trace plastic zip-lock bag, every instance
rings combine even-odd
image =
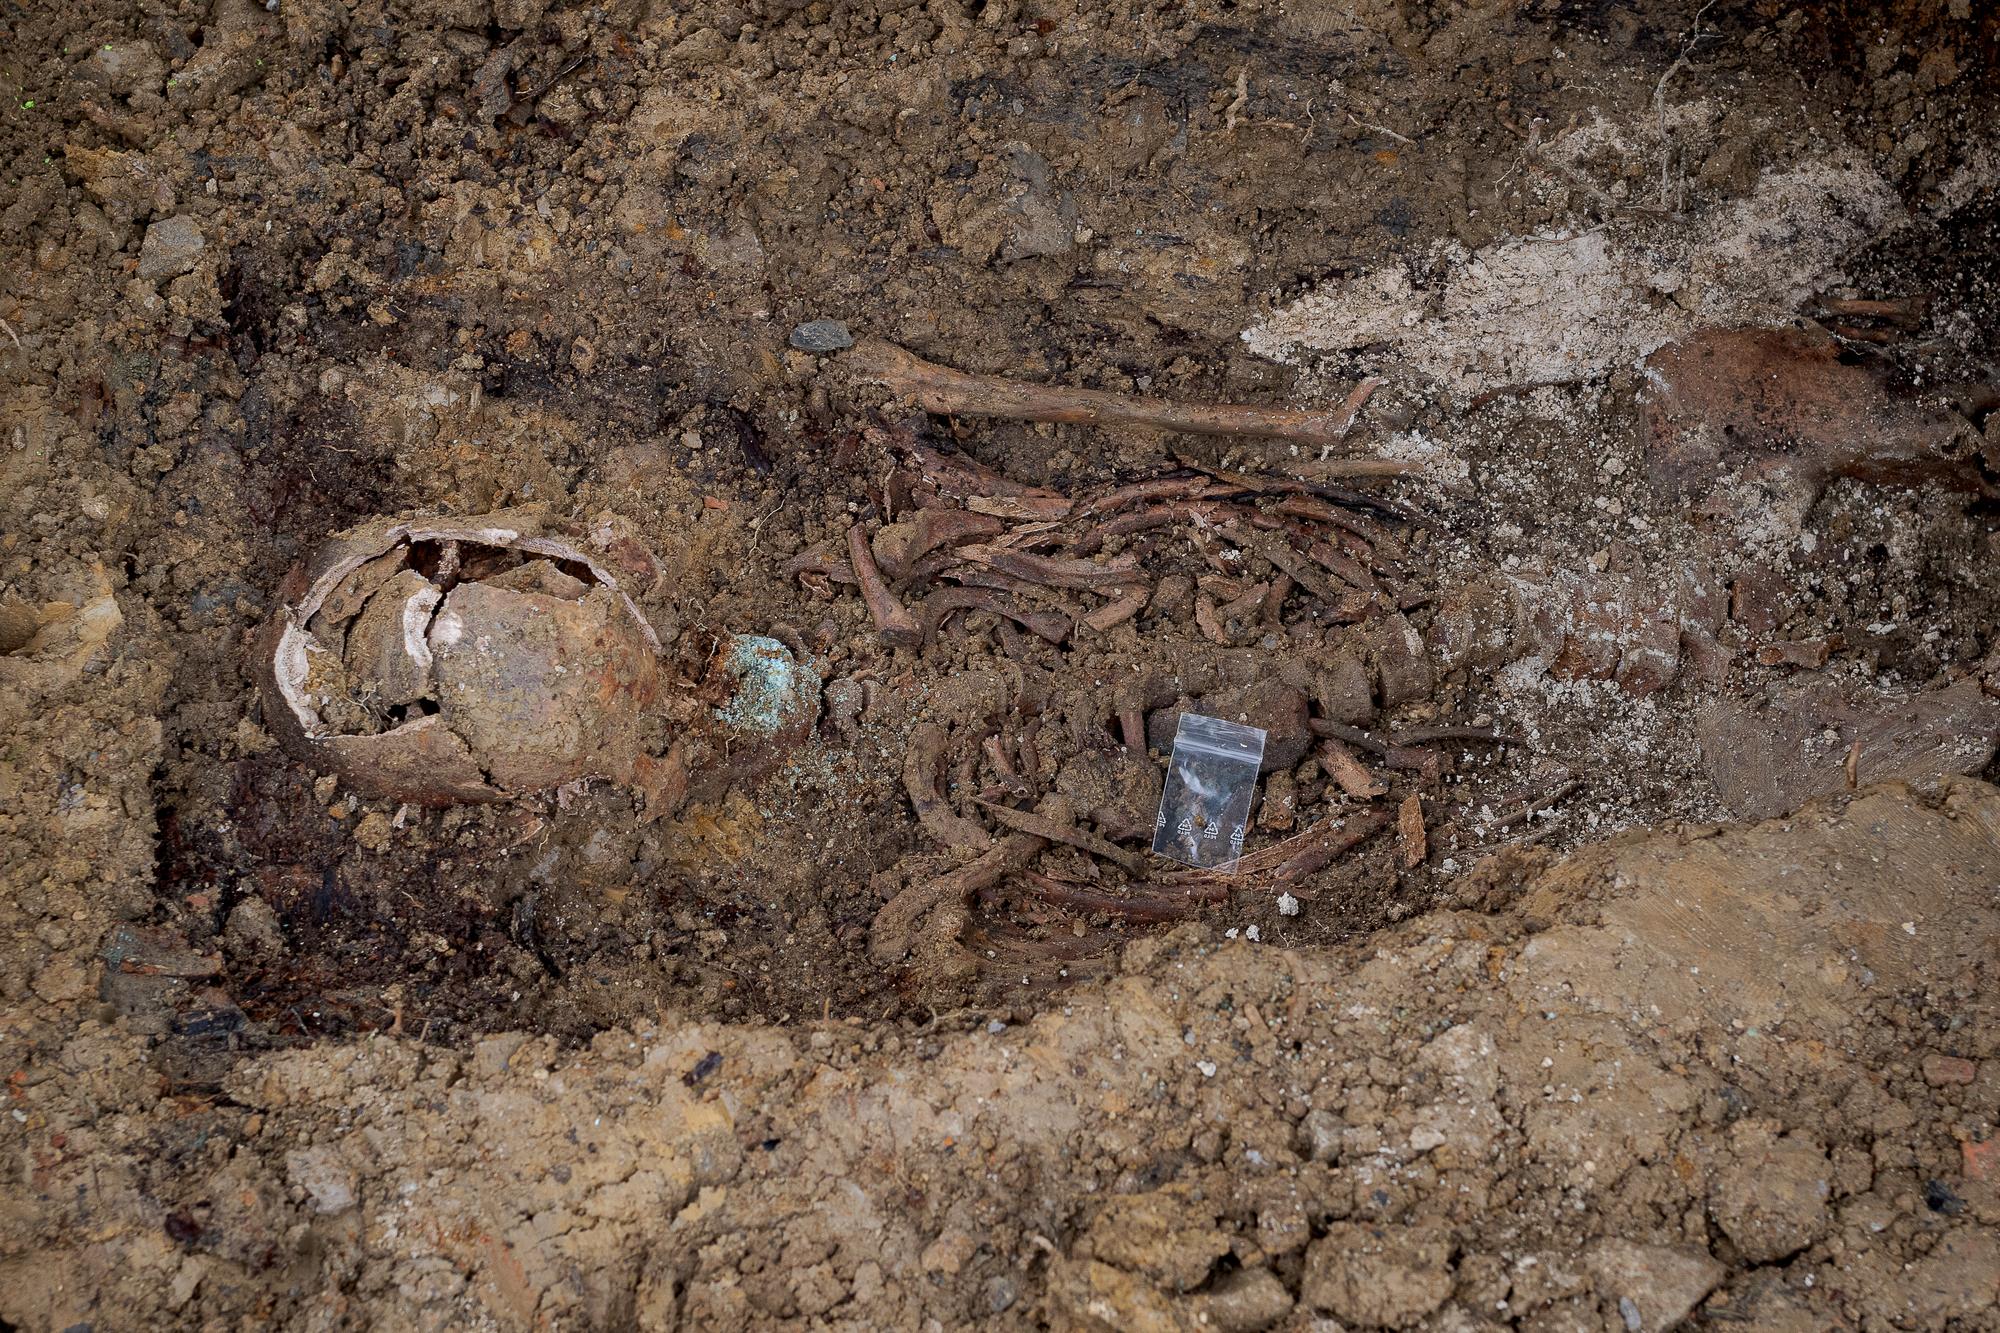
[[[1170,765],[1157,815],[1153,852],[1196,867],[1231,869],[1241,856],[1266,738],[1263,729],[1185,712],[1180,715]]]

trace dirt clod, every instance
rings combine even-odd
[[[1309,1247],[1300,1296],[1306,1305],[1365,1328],[1405,1328],[1413,1325],[1440,1306],[1453,1289],[1452,1248],[1447,1236],[1434,1229],[1412,1228],[1391,1224],[1337,1223]]]

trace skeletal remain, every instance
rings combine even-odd
[[[1340,444],[1348,435],[1361,409],[1380,381],[1364,380],[1336,412],[1306,411],[1249,405],[1212,405],[1176,403],[1102,391],[1043,385],[1004,377],[966,373],[932,363],[886,341],[863,337],[843,360],[859,377],[883,385],[897,395],[913,399],[926,411],[942,414],[1112,426],[1132,426],[1205,435],[1268,437],[1316,447]]]

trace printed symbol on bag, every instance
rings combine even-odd
[[[1180,714],[1172,754],[1157,808],[1153,852],[1194,867],[1229,872],[1242,858],[1267,733],[1260,728],[1192,713]]]

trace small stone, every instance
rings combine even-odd
[[[1976,1181],[2000,1180],[2000,1139],[1990,1139],[1982,1142],[1968,1139],[1961,1142],[1962,1168],[1965,1178]]]
[[[1344,1126],[1339,1116],[1321,1107],[1308,1112],[1300,1123],[1298,1138],[1301,1150],[1314,1162],[1333,1163],[1340,1155]]]
[[[1018,1297],[1018,1286],[1011,1277],[1000,1275],[991,1279],[986,1283],[984,1291],[986,1304],[989,1311],[995,1314],[1003,1313],[1014,1305]]]
[[[286,1153],[286,1172],[292,1184],[306,1193],[315,1211],[325,1214],[339,1213],[354,1205],[357,1181],[354,1173],[342,1164],[331,1147],[320,1146]]]
[[[1146,610],[1148,616],[1178,621],[1186,619],[1193,611],[1196,585],[1192,578],[1184,574],[1169,574],[1160,579],[1156,585]]]
[[[1965,1210],[1966,1201],[1941,1180],[1931,1179],[1926,1181],[1923,1195],[1925,1204],[1930,1211],[1954,1217]]]
[[[1421,1125],[1411,1131],[1409,1138],[1409,1146],[1413,1154],[1425,1153],[1443,1145],[1448,1141],[1446,1135],[1434,1125]]]
[[[1677,673],[1680,665],[1682,636],[1678,626],[1670,622],[1646,621],[1637,627],[1621,654],[1613,678],[1626,693],[1641,697],[1654,694],[1665,688]]]
[[[250,897],[238,902],[229,914],[224,927],[223,940],[225,954],[233,961],[267,962],[283,957],[287,947],[277,915],[270,905],[260,898]]]
[[[112,973],[132,973],[148,977],[203,978],[217,976],[222,970],[220,958],[192,946],[180,932],[171,927],[119,924],[109,932],[99,953]]]
[[[1926,1082],[1933,1086],[1968,1085],[1974,1082],[1977,1075],[1977,1065],[1973,1061],[1960,1057],[1933,1055],[1925,1057],[1922,1063],[1922,1071]]]
[[[1066,254],[1076,245],[1077,208],[1072,196],[1056,187],[1050,162],[1023,143],[1015,143],[1011,151],[1002,223],[1005,234],[998,256],[1003,262]]]
[[[1376,716],[1372,679],[1367,669],[1359,659],[1349,654],[1334,659],[1314,681],[1314,699],[1323,715],[1334,721],[1352,725],[1366,725]]]
[[[1786,588],[1776,574],[1764,571],[1752,571],[1739,576],[1730,586],[1729,617],[1751,634],[1767,634],[1775,630],[1782,621]]]
[[[792,347],[802,351],[819,354],[843,350],[853,346],[854,340],[846,325],[842,321],[831,319],[816,319],[798,325],[791,331],[788,341]]]
[[[1732,1129],[1734,1160],[1719,1173],[1710,1201],[1711,1214],[1748,1263],[1772,1263],[1801,1251],[1824,1234],[1829,1223],[1828,1200],[1831,1189],[1831,1168],[1821,1146],[1802,1134],[1773,1135],[1768,1127],[1741,1122]]]
[[[488,55],[472,78],[470,90],[478,102],[478,114],[481,119],[491,121],[507,111],[513,99],[506,85],[506,76],[513,66],[515,54],[511,46],[498,47]]]
[[[1374,643],[1381,704],[1386,710],[1427,697],[1433,686],[1433,673],[1423,639],[1402,614],[1393,614],[1385,618]]]
[[[378,811],[371,811],[356,823],[353,834],[356,841],[367,850],[378,854],[388,850],[392,837],[391,823],[387,815]]]
[[[718,63],[727,59],[732,49],[729,39],[714,27],[702,27],[679,42],[669,51],[669,59],[676,63],[691,65],[706,65]]]
[[[1454,1286],[1449,1235],[1435,1228],[1335,1223],[1308,1251],[1301,1287],[1302,1299],[1314,1309],[1331,1313],[1343,1321],[1368,1327],[1400,1328],[1413,1325],[1445,1303]]]
[[[84,62],[83,71],[86,76],[100,80],[114,93],[125,97],[143,90],[158,91],[167,74],[166,65],[152,44],[142,39],[100,45]]]
[[[947,1228],[919,1257],[923,1271],[948,1275],[956,1275],[977,1248],[977,1241],[965,1231]]]
[[[1204,697],[1200,710],[1208,715],[1253,726],[1266,731],[1265,747],[1259,770],[1266,774],[1298,764],[1314,741],[1308,726],[1309,706],[1304,692],[1269,677],[1242,688],[1226,690]]]
[[[1627,1330],[1663,1330],[1676,1327],[1719,1282],[1727,1270],[1705,1251],[1693,1247],[1640,1244],[1620,1239],[1601,1241],[1586,1255],[1586,1263],[1601,1295],[1616,1298],[1619,1311]]]
[[[843,729],[860,717],[867,701],[866,689],[861,682],[849,679],[841,679],[829,683],[824,689],[823,698],[828,718]]]
[[[141,280],[154,281],[186,274],[196,266],[205,247],[205,238],[194,220],[184,215],[177,215],[153,223],[148,228],[143,241],[136,274]]]
[[[1279,771],[1273,773],[1267,781],[1257,816],[1257,826],[1265,831],[1283,832],[1292,829],[1296,821],[1297,798],[1294,780],[1289,772]]]
[[[1255,1333],[1271,1326],[1291,1311],[1293,1299],[1280,1280],[1267,1267],[1240,1270],[1217,1281],[1212,1291],[1202,1300],[1201,1307],[1209,1326],[1227,1333]]]

